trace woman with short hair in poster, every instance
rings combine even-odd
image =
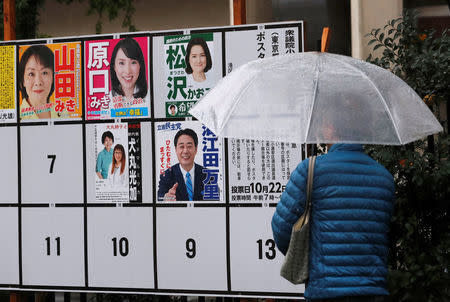
[[[131,107],[135,104],[140,104],[137,100],[140,98],[142,103],[147,94],[147,90],[146,67],[143,53],[138,43],[132,38],[128,37],[118,42],[114,48],[112,53],[110,65],[110,73],[112,90],[111,91],[112,103],[110,107],[113,108]]]
[[[113,157],[112,162],[108,170],[108,176],[109,184],[113,187],[124,187],[128,186],[128,173],[126,170],[126,156],[124,148],[121,144],[117,144],[114,148],[113,153]]]
[[[186,56],[185,58],[186,66],[185,70],[188,75],[187,78],[188,83],[192,83],[197,86],[199,82],[203,85],[207,82],[207,78],[205,73],[212,68],[212,60],[210,52],[206,42],[202,37],[196,37],[191,39],[188,43],[186,51]]]
[[[54,91],[54,53],[45,45],[34,45],[27,48],[21,57],[18,67],[18,85],[22,98],[20,106],[20,119],[49,119],[58,117],[53,105],[49,100]]]

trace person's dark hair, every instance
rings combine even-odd
[[[189,128],[184,129],[180,130],[176,133],[174,140],[174,144],[176,148],[177,145],[178,139],[181,135],[187,135],[191,137],[193,139],[195,147],[197,147],[198,143],[198,138],[196,132]]]
[[[173,104],[169,106],[169,109],[173,109],[172,108],[176,109],[175,105]]]
[[[122,153],[121,164],[120,170],[120,174],[123,174],[125,167],[126,160],[125,157],[126,157],[124,147],[120,144],[118,144],[114,147],[113,152],[113,158],[112,163],[111,174],[115,173],[114,172],[115,167],[116,163],[116,160],[114,156],[114,152],[119,151]]]
[[[206,66],[204,70],[205,73],[211,69],[212,67],[212,61],[210,52],[206,42],[203,38],[197,37],[196,38],[192,38],[188,43],[186,51],[185,61],[186,63],[186,67],[185,69],[186,73],[191,74],[193,71],[191,66],[189,62],[189,58],[191,51],[192,47],[196,45],[200,45],[203,49],[205,53],[206,59]]]
[[[102,135],[102,144],[104,144],[105,140],[107,137],[111,139],[114,144],[114,138],[113,133],[109,131],[105,131]]]
[[[128,58],[138,61],[140,66],[140,70],[138,78],[136,82],[137,92],[133,95],[135,99],[136,98],[144,98],[147,94],[147,90],[146,69],[144,57],[141,49],[138,43],[132,37],[127,37],[117,43],[113,50],[110,63],[110,69],[111,83],[113,94],[124,95],[123,91],[114,69],[117,52],[121,49]]]
[[[28,99],[28,95],[26,89],[24,85],[24,81],[25,71],[26,65],[31,57],[34,56],[37,62],[38,62],[46,68],[52,69],[52,74],[54,75],[54,55],[52,51],[45,45],[33,45],[26,49],[21,58],[19,63],[18,70],[18,87],[22,94],[23,98]],[[47,104],[49,101],[50,97],[54,91],[54,77],[53,78],[52,85],[48,96],[47,97]]]

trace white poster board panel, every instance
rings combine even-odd
[[[14,127],[2,127],[0,130],[0,141],[4,142],[4,147],[0,149],[0,158],[6,159],[3,164],[5,172],[0,174],[0,192],[3,192],[0,195],[0,203],[18,203],[18,170],[17,133],[17,129]]]
[[[289,179],[291,174],[302,160],[302,149],[300,144],[256,140],[234,139],[228,139],[228,157],[229,161],[228,168],[230,188],[229,189],[230,203],[273,203],[278,201]]]
[[[83,158],[82,125],[55,125],[53,126],[27,126],[21,128],[21,155],[22,203],[83,203]]]
[[[157,208],[157,263],[158,285],[159,289],[210,290],[227,290],[226,237],[225,208],[191,208]]]
[[[0,240],[2,248],[0,250],[0,284],[19,284],[19,260],[18,237],[18,208],[13,207],[3,208],[0,208]]]
[[[139,288],[154,288],[153,271],[153,208],[139,208],[123,207],[103,208],[88,208],[87,222],[88,232],[88,278],[89,286],[98,287]]]
[[[22,263],[23,285],[62,286],[84,286],[85,282],[84,271],[84,221],[82,208],[63,208],[48,207],[44,208],[22,208]]]
[[[275,208],[273,207],[252,208],[246,207],[239,208],[230,208],[230,243],[231,291],[281,292],[282,293],[300,293],[304,292],[304,285],[294,285],[280,276],[280,270],[284,257],[276,247],[273,239],[271,227],[271,221]]]
[[[227,74],[238,67],[250,61],[278,55],[283,55],[293,53],[297,53],[299,49],[299,43],[301,43],[303,37],[298,36],[299,32],[298,27],[292,27],[265,29],[263,25],[259,25],[257,29],[253,30],[231,31],[225,33],[226,63],[226,72]]]
[[[183,117],[190,116],[187,111],[222,78],[222,33],[211,33],[197,33],[177,35],[158,36],[153,38],[153,73],[155,102],[155,118]]]

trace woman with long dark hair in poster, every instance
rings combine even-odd
[[[21,57],[18,67],[18,86],[22,96],[20,108],[20,115],[21,119],[48,119],[58,117],[50,101],[50,98],[54,91],[54,53],[45,45],[34,45],[27,48]]]
[[[113,104],[121,103],[116,101],[117,97],[122,97],[122,100],[127,102],[126,108],[133,105],[135,100],[141,99],[141,103],[147,94],[147,88],[146,69],[144,57],[141,49],[138,43],[132,38],[126,38],[119,41],[114,48],[111,57],[110,67],[111,87],[112,85],[111,95],[113,99]],[[118,105],[110,107],[119,108],[122,106]]]
[[[126,156],[124,147],[120,144],[117,144],[114,148],[113,155],[113,159],[111,164],[108,170],[108,178],[109,182],[112,187],[126,187],[128,184],[128,173],[126,165]]]

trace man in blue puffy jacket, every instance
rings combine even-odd
[[[316,158],[312,199],[309,268],[309,278],[304,296],[311,301],[345,301],[374,302],[383,301],[388,294],[386,287],[389,224],[393,209],[394,193],[394,184],[392,175],[381,165],[364,153],[361,145],[335,144],[330,149],[328,153]],[[289,244],[292,227],[304,211],[306,196],[306,183],[309,158],[300,163],[292,174],[272,219],[272,228],[275,241],[280,251],[286,255]]]

